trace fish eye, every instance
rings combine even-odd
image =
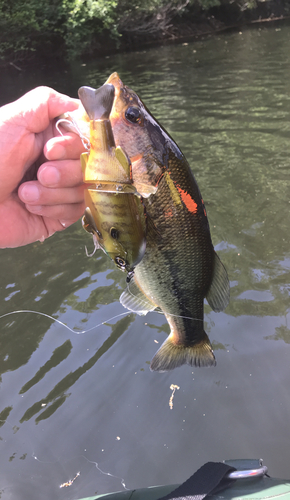
[[[116,228],[112,227],[110,231],[111,236],[112,238],[117,240],[119,236],[118,230]]]
[[[120,257],[116,257],[115,260],[115,261],[117,265],[118,266],[123,269],[125,269],[126,263],[126,261]]]
[[[131,107],[128,107],[125,113],[125,116],[128,121],[132,123],[138,123],[140,120],[141,116],[141,112],[139,108],[130,106]]]

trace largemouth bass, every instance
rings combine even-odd
[[[162,310],[170,326],[170,334],[155,355],[151,363],[151,370],[164,371],[173,369],[184,364],[195,366],[210,366],[216,364],[210,341],[204,329],[204,298],[216,313],[225,309],[229,301],[229,283],[226,271],[213,247],[205,207],[199,189],[185,157],[175,142],[151,114],[136,93],[123,84],[116,72],[110,76],[105,85],[113,85],[115,90],[115,98],[110,114],[110,121],[116,146],[120,146],[130,160],[132,167],[132,181],[145,206],[147,219],[146,250],[142,259],[127,279],[128,284],[120,299],[123,306],[138,314],[144,314],[157,308]]]
[[[143,196],[148,220],[146,252],[142,260],[135,269],[134,275],[120,299],[124,306],[138,313],[144,313],[157,307],[163,311],[171,329],[170,334],[151,361],[151,369],[160,371],[169,370],[186,363],[192,366],[208,366],[216,363],[209,339],[204,330],[204,297],[214,311],[224,310],[229,301],[229,283],[226,271],[213,247],[205,207],[199,189],[185,157],[173,140],[149,112],[137,94],[123,84],[116,72],[105,83],[115,85],[115,98],[110,116],[115,142],[125,150],[132,163],[133,182],[139,194]]]
[[[118,267],[122,270],[131,273],[136,265],[140,262],[144,254],[146,246],[146,222],[144,210],[141,199],[132,183],[132,171],[130,161],[120,146],[116,147],[109,118],[114,98],[114,85],[106,84],[98,90],[87,87],[79,88],[79,96],[89,118],[90,130],[90,152],[81,154],[81,161],[84,174],[86,211],[82,221],[84,229],[93,234],[96,248],[100,248],[105,251]]]

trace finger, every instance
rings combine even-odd
[[[44,187],[51,188],[62,188],[77,187],[83,183],[83,174],[81,168],[80,160],[61,160],[63,161],[46,162],[39,168],[37,176],[40,184]]]
[[[84,201],[80,203],[71,204],[48,206],[39,206],[25,205],[27,210],[32,214],[41,216],[49,219],[58,220],[62,221],[62,226],[65,227],[77,221],[83,215],[85,210],[85,206]]]
[[[44,147],[44,154],[48,161],[49,160],[77,159],[81,158],[80,157],[81,153],[85,151],[83,144],[80,138],[77,134],[67,134],[67,135],[55,137],[49,140]]]
[[[84,189],[83,185],[78,186],[74,187],[60,188],[51,188],[43,187],[39,182],[35,181],[31,181],[25,183],[20,186],[18,191],[18,195],[22,202],[28,205],[37,206],[47,206],[60,205],[80,203],[84,201]]]
[[[41,86],[32,90],[14,102],[2,107],[1,111],[4,117],[7,114],[9,118],[14,117],[14,124],[24,126],[32,133],[39,133],[45,130],[48,126],[51,120],[63,113],[76,110],[79,105],[79,101],[60,93],[49,87]]]
[[[43,241],[45,238],[49,237],[55,233],[57,231],[62,231],[77,221],[78,220],[72,219],[74,220],[61,220],[43,216],[44,217],[39,217],[43,222],[44,225],[46,229],[47,235],[42,237],[39,241]]]

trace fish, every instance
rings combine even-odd
[[[199,188],[185,156],[172,138],[150,112],[139,96],[121,81],[119,75],[115,71],[103,85],[114,85],[114,100],[109,116],[115,144],[122,148],[130,162],[132,173],[132,182],[144,205],[146,216],[146,247],[143,257],[127,277],[127,285],[120,298],[121,304],[127,309],[140,315],[159,309],[163,312],[170,327],[170,333],[152,359],[150,367],[152,371],[164,372],[187,364],[193,367],[216,366],[216,361],[209,338],[204,329],[204,299],[215,312],[223,311],[229,303],[230,290],[227,272],[219,257],[213,247],[206,210]]]
[[[130,159],[134,186],[143,198],[147,216],[146,251],[120,298],[121,303],[130,310],[140,314],[144,314],[157,308],[162,310],[170,327],[170,333],[153,358],[150,367],[152,371],[168,371],[184,364],[195,366],[211,366],[217,364],[209,338],[204,329],[204,299],[206,298],[213,311],[218,312],[224,310],[229,302],[230,289],[227,272],[213,247],[205,206],[196,181],[185,157],[175,142],[149,111],[136,93],[124,84],[117,73],[113,73],[105,83],[115,85],[115,96],[110,115],[110,120],[116,144],[122,147]]]
[[[142,260],[146,246],[146,218],[141,198],[133,185],[132,180],[131,162],[120,146],[116,147],[109,118],[114,98],[114,86],[108,83],[97,90],[87,87],[80,88],[78,94],[89,119],[89,133],[90,151],[82,153],[81,161],[85,186],[84,195],[86,208],[82,221],[84,229],[93,235],[96,249],[100,248],[111,258],[118,268],[128,273],[132,273],[136,265]]]

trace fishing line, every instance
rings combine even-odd
[[[96,468],[101,474],[109,476],[113,478],[118,479],[120,480],[121,484],[125,490],[129,490],[126,486],[125,481],[124,479],[118,476],[114,475],[109,472],[104,471],[99,467],[99,463],[95,461],[91,460],[88,459],[85,455],[81,454],[82,455],[77,455],[69,460],[67,460],[59,458],[56,460],[52,461],[48,461],[40,460],[33,452],[32,454],[32,458],[33,458],[37,461],[43,464],[52,464],[64,462],[65,463],[70,462],[75,459],[80,457],[84,459],[89,463],[94,464]],[[74,479],[60,485],[60,488],[67,486],[71,486],[71,485],[74,481],[81,473],[81,471],[79,471],[76,475]]]
[[[135,312],[130,310],[129,310],[114,316],[92,327],[87,330],[77,331],[71,328],[60,320],[50,315],[43,312],[31,310],[18,310],[16,311],[12,311],[4,314],[0,316],[0,320],[6,317],[13,315],[13,314],[28,313],[39,315],[50,319],[59,324],[71,332],[77,335],[85,334],[90,332],[95,329],[111,321],[120,317],[128,315]],[[199,318],[194,318],[175,314],[166,312],[168,316],[176,317],[186,319],[203,322],[203,320]],[[164,311],[155,309],[150,311],[159,314],[164,315]],[[133,297],[135,297],[134,292],[133,294],[129,287],[127,289]],[[138,301],[146,303],[140,297]]]
[[[82,133],[78,126],[76,121],[71,117],[70,118],[72,119],[61,118],[56,122],[55,126],[57,130],[61,136],[65,136],[62,132],[59,127],[62,123],[68,124],[70,127],[74,127],[75,128],[75,132],[80,138],[83,144],[83,145],[87,151],[90,151],[90,140],[83,134]]]
[[[108,472],[106,472],[101,469],[100,468],[98,462],[93,461],[88,459],[86,456],[82,455],[79,456],[83,457],[87,462],[94,464],[99,472],[103,474],[120,480],[122,485],[125,490],[129,491],[129,490],[126,486],[125,481],[124,479],[118,476],[112,474]]]
[[[13,311],[0,316],[0,319],[14,314],[25,313],[29,313],[43,316],[48,318],[58,323],[73,333],[77,335],[88,333],[94,329],[106,324],[109,321],[111,321],[119,317],[127,315],[132,313],[132,311],[128,311],[124,312],[112,317],[107,320],[96,325],[87,330],[79,331],[77,331],[71,328],[67,325],[58,319],[51,316],[45,313],[31,310],[16,310],[18,311]]]
[[[203,322],[203,319],[190,317],[186,316],[180,315],[175,314],[162,311],[154,310],[155,311],[150,311],[160,314],[165,314],[169,316],[178,317],[178,318],[187,319],[195,321],[199,321]]]
[[[77,335],[85,334],[103,325],[106,325],[108,322],[123,316],[125,316],[133,313],[134,312],[129,310],[125,312],[114,316],[92,327],[87,330],[79,331],[75,331],[77,330],[71,328],[62,321],[47,314],[42,312],[31,310],[19,310],[15,311],[11,311],[0,316],[0,320],[5,317],[11,316],[12,314],[29,313],[39,315],[47,318],[52,320],[56,322],[71,332]],[[201,319],[184,316],[177,315],[169,313],[165,313],[171,316],[198,321],[202,321]],[[164,315],[163,311],[154,310],[153,312],[159,314]]]
[[[190,317],[186,316],[179,315],[171,313],[161,310],[157,310],[157,307],[156,309],[148,310],[148,312],[154,312],[160,314],[165,314],[169,316],[176,317],[184,319],[194,320],[195,321],[199,321],[203,322],[203,319]],[[136,297],[136,296],[130,289],[130,281],[129,283],[126,290],[128,294],[128,291],[132,297],[137,298],[138,298],[139,303],[142,304],[143,303],[146,310],[148,302],[143,299],[140,297]]]

